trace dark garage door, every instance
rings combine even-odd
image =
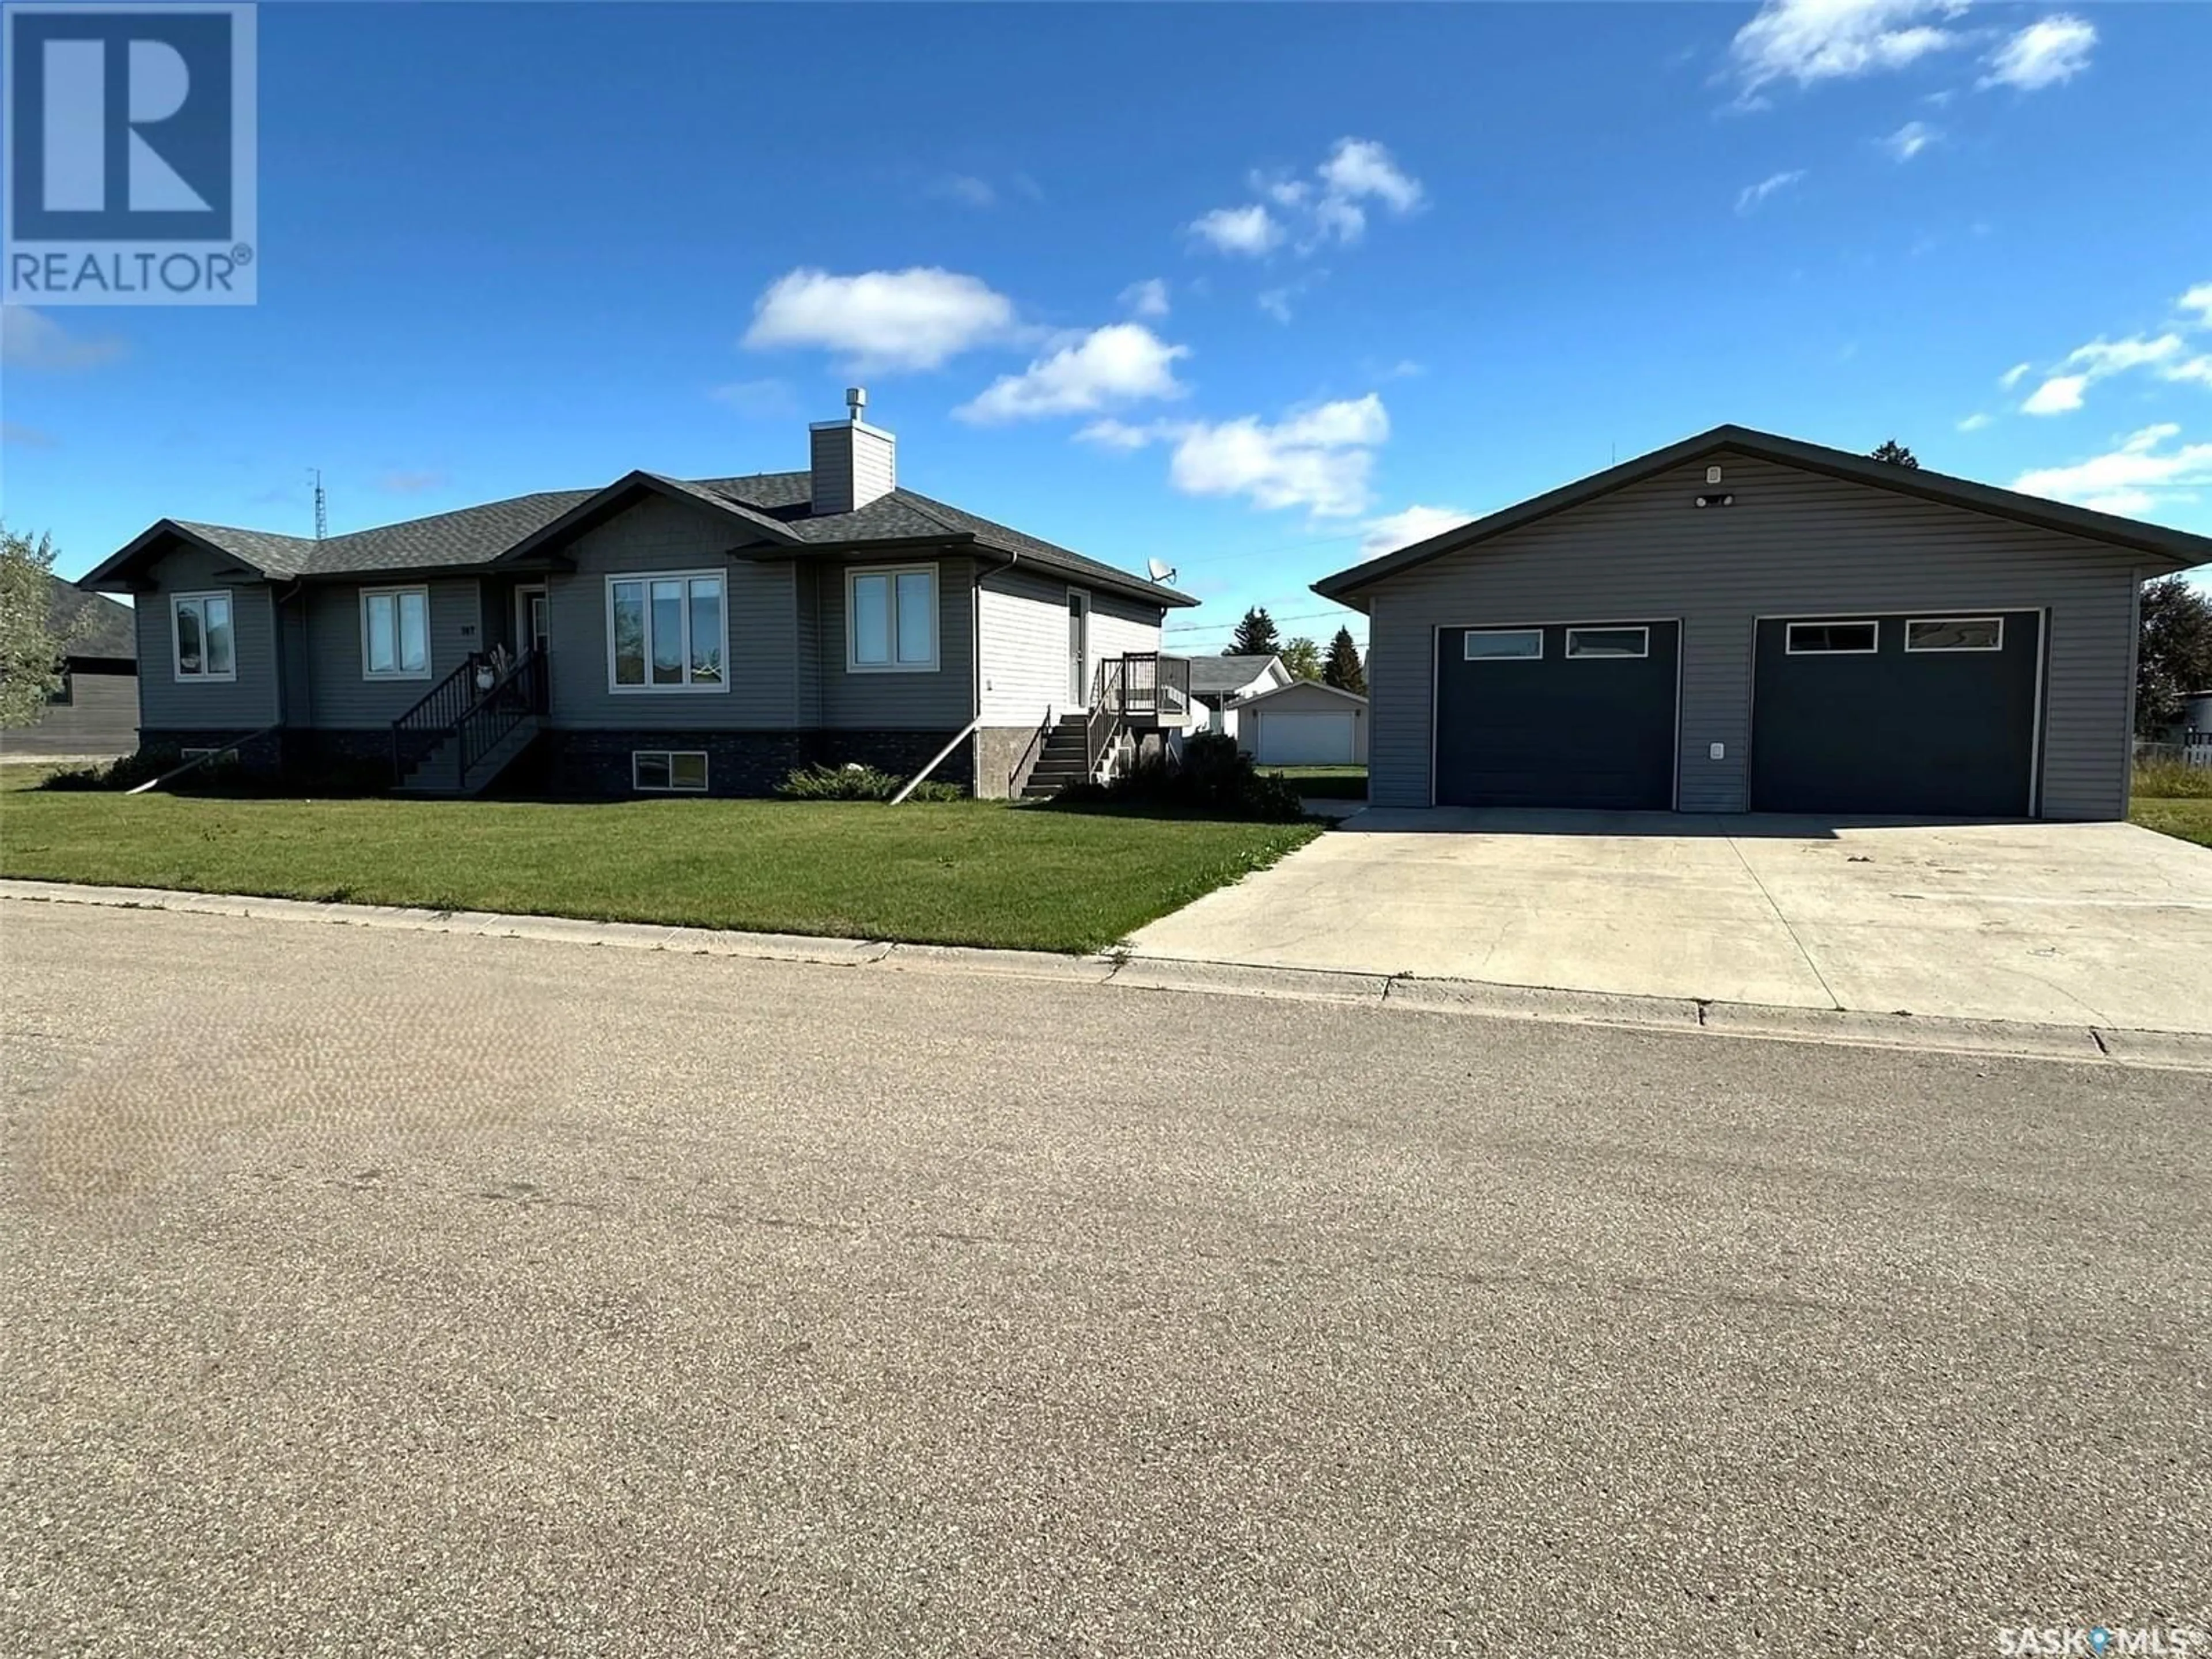
[[[1437,800],[1442,805],[1668,810],[1673,805],[1680,626],[1672,621],[1645,623],[1440,629],[1437,640],[1436,754]]]
[[[2039,693],[2041,617],[2039,612],[1983,612],[1766,620],[1758,625],[1751,772],[1753,811],[1943,817],[2025,817],[2030,810]]]

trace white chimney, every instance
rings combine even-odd
[[[890,494],[896,488],[896,440],[892,433],[868,425],[861,417],[867,400],[865,387],[848,388],[848,419],[811,425],[811,512],[815,516],[853,511]]]

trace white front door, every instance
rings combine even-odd
[[[549,635],[548,617],[549,606],[547,589],[541,586],[517,589],[517,642],[522,650],[541,654],[546,649]]]
[[[1069,665],[1068,696],[1071,706],[1080,708],[1088,707],[1090,693],[1088,629],[1090,601],[1087,592],[1070,589],[1067,600]]]

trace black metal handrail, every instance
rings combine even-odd
[[[1118,659],[1101,659],[1095,675],[1089,713],[1085,726],[1085,780],[1095,780],[1101,760],[1121,720],[1118,703]]]
[[[428,738],[449,732],[479,696],[475,683],[477,668],[486,660],[480,653],[470,653],[459,666],[435,685],[414,705],[392,722],[392,755],[395,783],[402,778],[409,757],[403,750],[409,738]]]
[[[1008,775],[1008,792],[1011,796],[1018,791],[1025,771],[1041,754],[1055,724],[1053,709],[1048,706],[1043,717],[1023,752],[1017,759]]]
[[[470,771],[517,726],[531,717],[545,713],[547,688],[544,653],[526,651],[503,678],[497,680],[456,722],[459,742],[457,784],[465,786]]]

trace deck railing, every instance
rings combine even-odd
[[[456,723],[459,744],[457,781],[465,786],[471,769],[520,724],[546,711],[547,683],[545,654],[538,652],[526,652],[512,668],[463,714]]]
[[[1152,726],[1181,724],[1190,712],[1190,659],[1158,653],[1136,653],[1102,660],[1100,695],[1110,701],[1116,714],[1130,723]]]

